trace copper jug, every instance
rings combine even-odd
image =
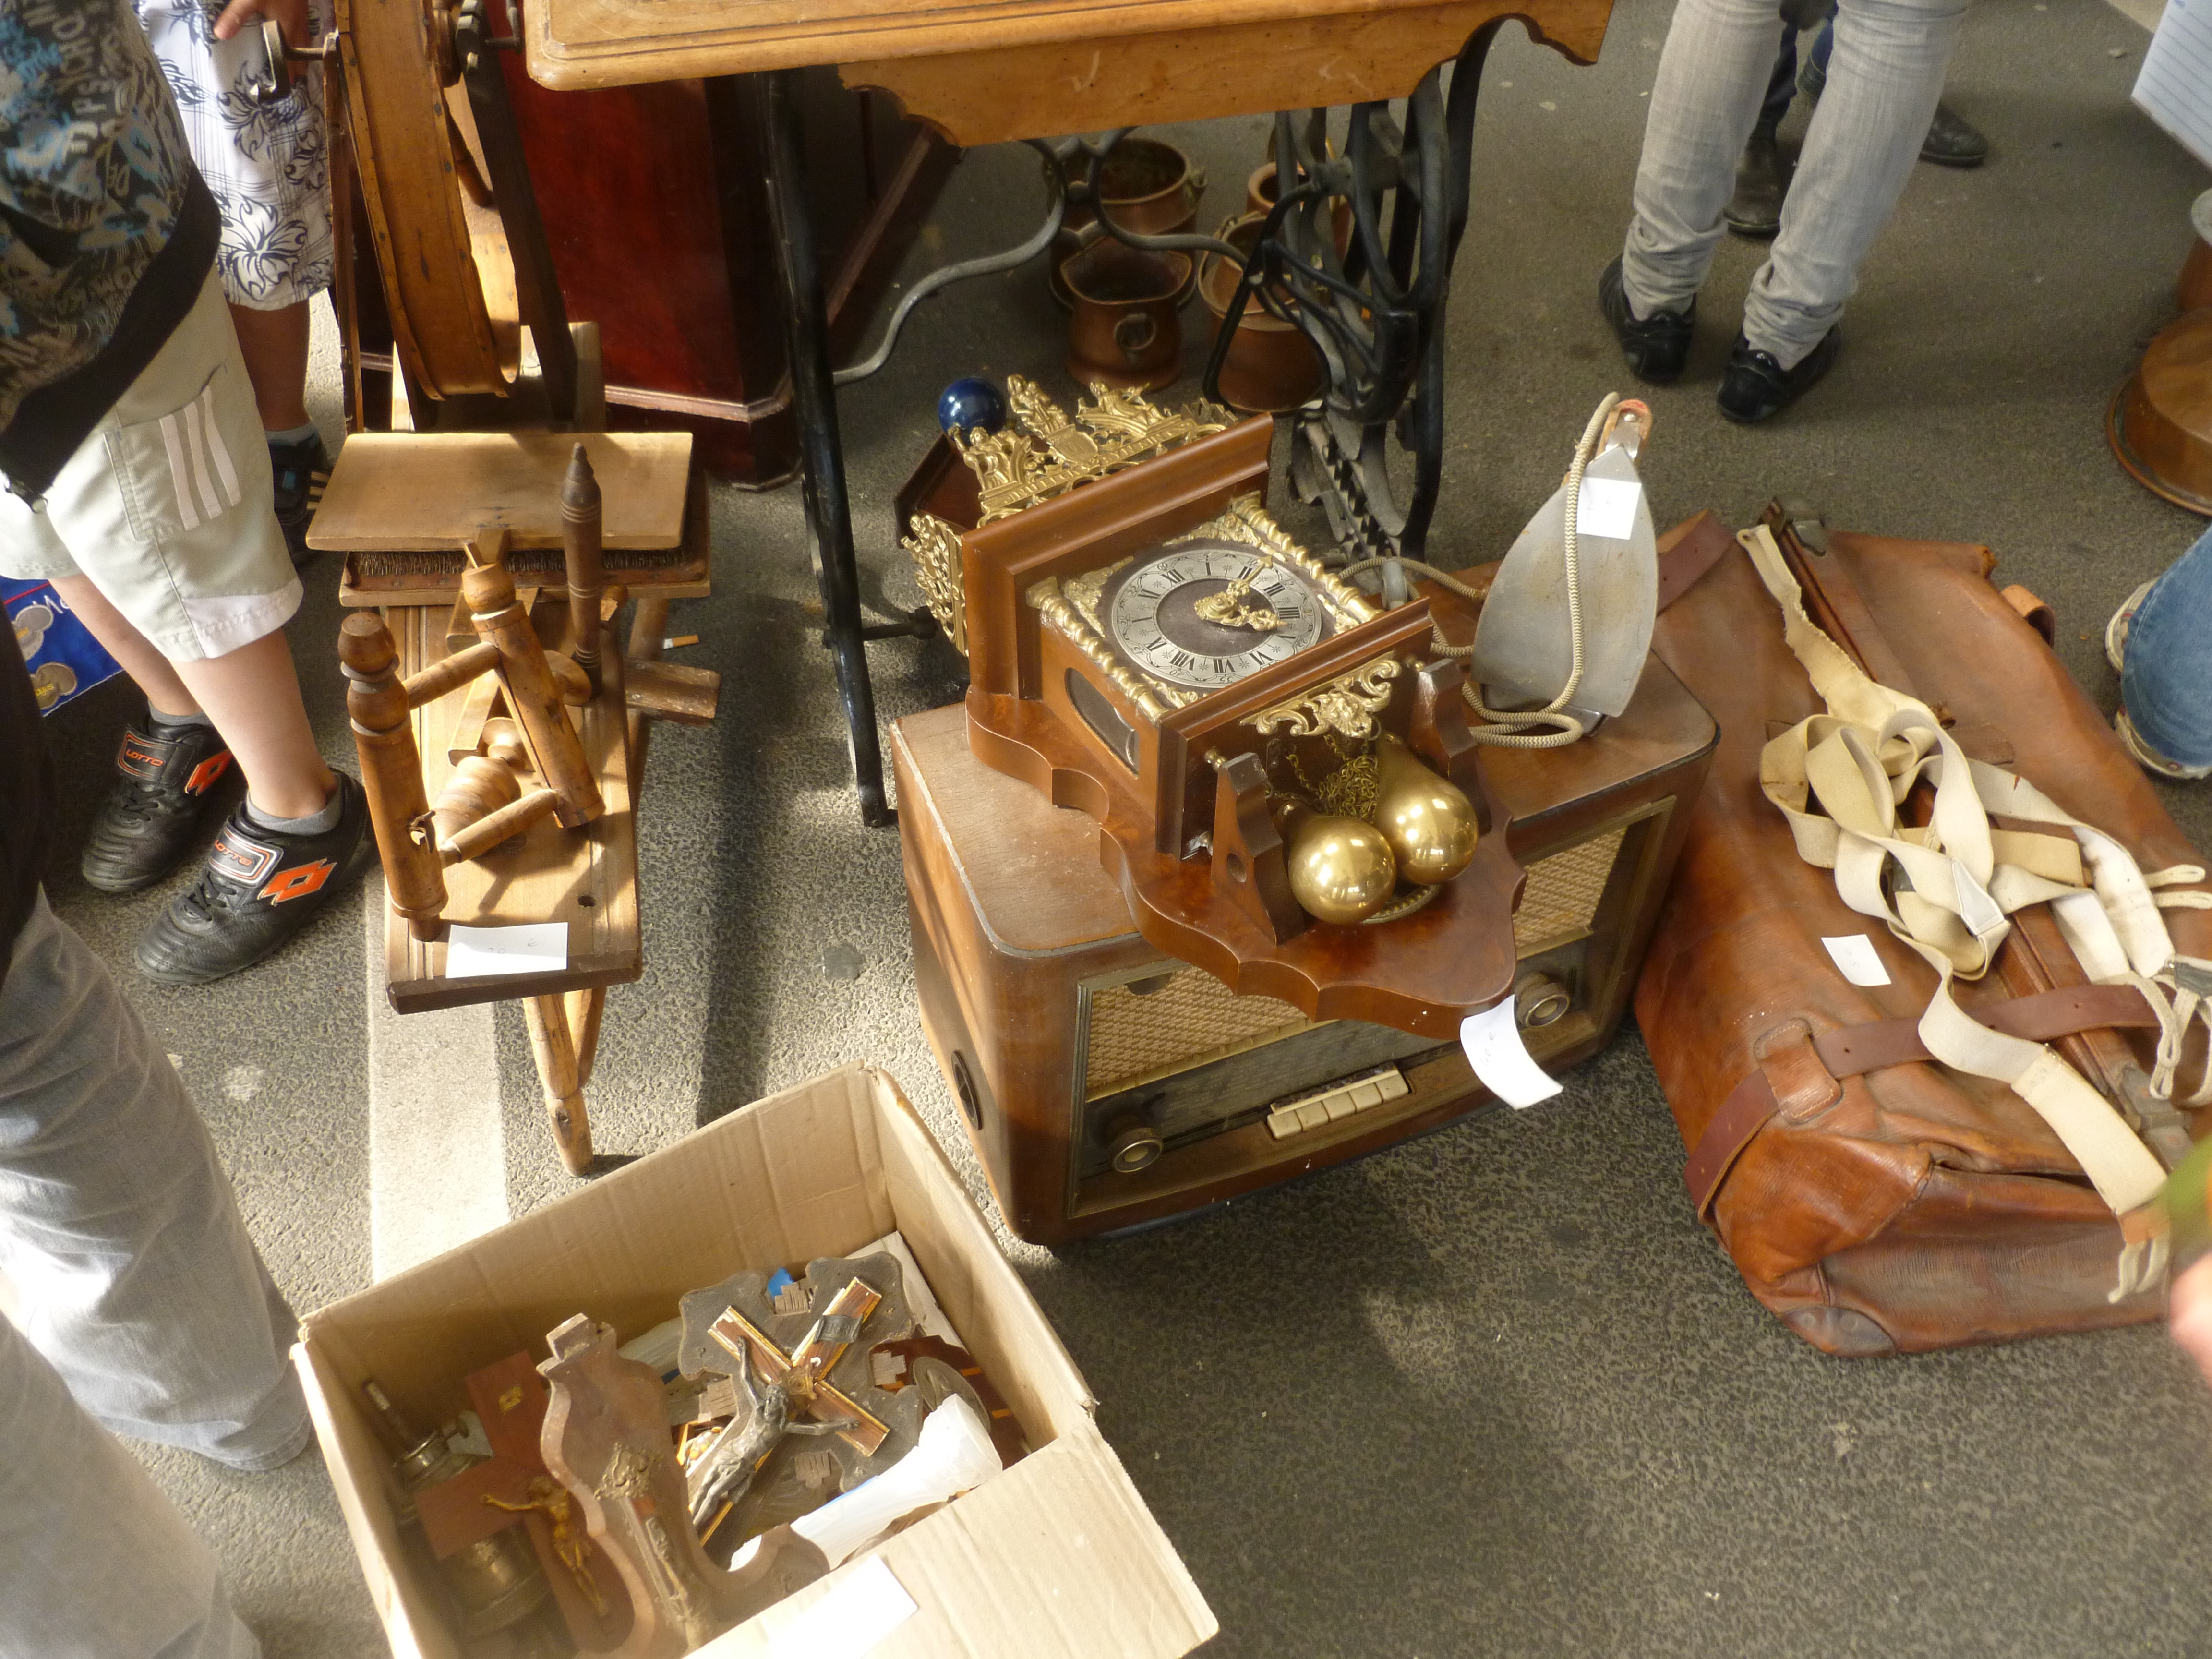
[[[1075,302],[1070,319],[1066,372],[1081,386],[1097,381],[1120,390],[1153,390],[1172,383],[1181,374],[1182,339],[1177,313],[1178,297],[1190,275],[1190,261],[1183,254],[1143,252],[1109,240],[1102,240],[1069,260],[1062,271]]]

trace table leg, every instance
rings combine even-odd
[[[550,1127],[565,1167],[574,1176],[587,1174],[593,1156],[587,1115],[579,1077],[578,1057],[563,994],[556,993],[521,999]]]
[[[874,827],[896,822],[885,793],[882,757],[867,662],[846,476],[835,400],[825,314],[800,128],[799,72],[779,70],[748,77],[747,99],[767,168],[768,200],[778,267],[786,297],[782,315],[799,441],[804,507],[825,612],[824,641],[833,653],[864,823]]]

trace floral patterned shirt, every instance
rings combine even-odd
[[[130,0],[0,0],[0,434],[12,426],[25,397],[88,365],[115,336],[127,302],[155,258],[174,236],[195,177],[176,107]]]

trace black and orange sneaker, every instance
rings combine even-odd
[[[134,953],[138,968],[149,978],[170,984],[207,983],[252,965],[279,948],[358,880],[376,854],[364,796],[356,780],[339,773],[340,811],[336,825],[318,834],[294,834],[270,830],[250,818],[242,802],[228,818],[210,848],[207,869],[193,889],[176,900],[142,937]]]
[[[157,726],[149,715],[134,721],[123,736],[117,757],[118,778],[91,830],[80,866],[85,881],[100,890],[120,894],[136,891],[165,877],[183,860],[216,784],[231,768],[232,753],[212,726]]]

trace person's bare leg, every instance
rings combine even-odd
[[[57,579],[56,588],[100,642],[147,694],[155,712],[179,717],[204,712],[213,722],[246,779],[249,800],[266,817],[285,819],[310,817],[324,810],[337,781],[319,755],[285,637],[281,629],[220,657],[181,662],[168,660],[82,576]]]
[[[115,661],[147,696],[150,708],[156,713],[179,720],[204,712],[176,672],[175,666],[113,607],[88,577],[55,577],[53,585],[66,605]]]
[[[309,321],[307,301],[274,310],[258,310],[234,304],[229,308],[264,430],[281,433],[295,430],[311,422],[303,400],[309,349]]]

